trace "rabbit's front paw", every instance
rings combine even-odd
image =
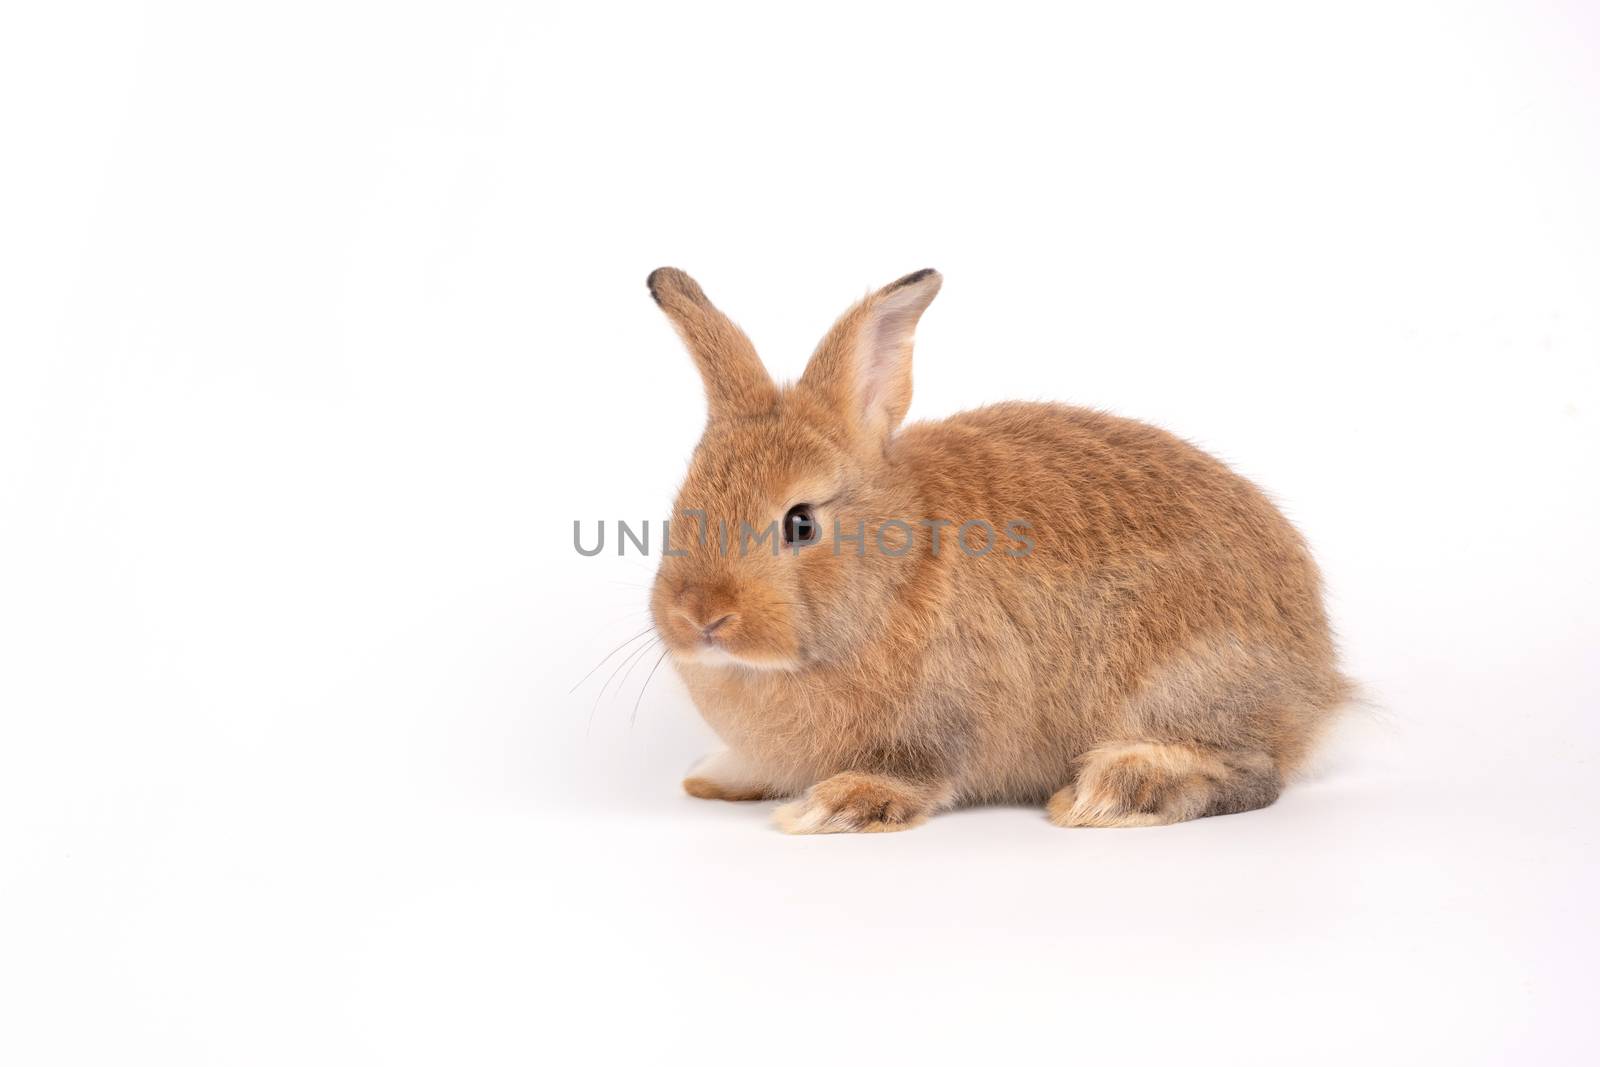
[[[891,777],[857,772],[843,772],[816,784],[800,799],[779,808],[773,814],[778,828],[792,834],[867,832],[889,832],[909,829],[924,821],[934,805],[929,790]]]

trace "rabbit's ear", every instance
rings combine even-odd
[[[652,272],[646,282],[652,296],[673,323],[700,370],[706,390],[711,419],[758,414],[773,410],[779,393],[746,335],[710,302],[692,277],[674,268],[664,267]]]
[[[906,415],[912,395],[912,343],[917,321],[941,287],[942,277],[936,270],[925,269],[906,276],[872,294],[841,317],[820,344],[801,380],[801,386],[823,397],[828,404],[841,413],[850,429],[873,447],[880,447]]]

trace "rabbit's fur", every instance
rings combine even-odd
[[[1046,802],[1050,820],[1072,826],[1145,826],[1268,806],[1351,689],[1338,671],[1316,567],[1301,537],[1256,487],[1195,447],[1141,422],[1068,406],[1010,402],[900,428],[910,402],[912,332],[942,282],[936,271],[918,271],[870,295],[833,325],[797,384],[774,385],[747,339],[683,272],[664,267],[650,275],[649,290],[683,337],[704,378],[710,417],[680,493],[650,604],[656,626],[702,714],[729,747],[694,769],[683,787],[694,796],[730,800],[795,797],[775,814],[781,828],[797,833],[907,829],[947,806],[988,801]],[[800,502],[813,505],[821,541],[799,549],[741,542],[741,523],[759,533]],[[991,524],[995,546],[982,556],[955,549],[953,538],[968,519]],[[1007,536],[1010,521],[1032,544]]]

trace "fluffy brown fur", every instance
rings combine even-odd
[[[906,829],[954,803],[1047,801],[1050,820],[1070,826],[1148,826],[1270,805],[1350,689],[1337,670],[1316,568],[1301,537],[1256,487],[1198,449],[1155,427],[1093,411],[1047,404],[1006,403],[899,428],[910,402],[912,332],[942,279],[923,270],[874,293],[846,313],[825,337],[798,384],[775,386],[746,338],[684,273],[666,267],[650,275],[649,288],[688,346],[705,379],[710,417],[674,510],[671,555],[663,558],[650,600],[655,623],[703,716],[729,746],[694,770],[684,786],[692,795],[726,800],[798,797],[776,812],[779,827],[799,833]],[[818,544],[772,555],[767,545],[740,546],[740,523],[761,531],[798,503],[812,504],[823,534]],[[953,544],[960,523],[988,521],[1000,536],[988,555],[968,556]],[[912,525],[911,547],[901,556],[879,551],[878,530],[895,518]],[[1031,553],[1003,534],[1009,520],[1027,523]],[[937,554],[926,520],[948,519]],[[884,543],[898,552],[904,528],[888,526]],[[848,540],[860,524],[868,536],[864,555]]]

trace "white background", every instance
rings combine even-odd
[[[1591,1063],[1596,1037],[1597,584],[1600,333],[1600,15],[1587,3],[1238,5],[306,3],[9,4],[0,31],[0,501],[0,1058],[9,1063],[528,1063],[553,1056],[732,1063],[902,1061]],[[1025,809],[966,810],[902,835],[787,839],[767,824],[768,805],[713,805],[680,795],[681,771],[714,744],[669,668],[568,691],[612,646],[642,628],[653,559],[577,556],[571,521],[662,518],[703,420],[699,380],[642,284],[663,263],[687,268],[748,329],[778,376],[794,376],[832,317],[869,288],[928,265],[947,279],[919,334],[915,418],[1009,398],[1055,398],[1143,417],[1200,442],[1270,489],[1319,552],[1348,662],[1373,701],[1316,772],[1267,811],[1146,831],[1064,831]]]

